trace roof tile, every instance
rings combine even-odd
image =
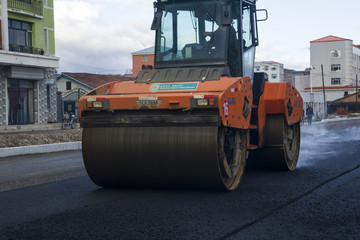
[[[331,35],[315,40],[314,40],[309,43],[325,42],[341,41],[351,41],[351,39],[347,39]]]

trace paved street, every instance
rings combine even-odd
[[[28,186],[38,185],[42,183],[46,183],[86,175],[82,158],[82,154],[81,151],[68,151],[66,152],[44,154],[37,154],[4,158],[0,158],[0,192]]]
[[[301,153],[297,169],[291,172],[279,172],[248,169],[238,190],[230,192],[129,189],[102,189],[93,184],[84,174],[80,151],[0,159],[1,186],[6,184],[10,190],[3,189],[0,193],[0,240],[7,239],[360,239],[360,165],[360,120],[353,120],[316,124],[302,127],[302,142]],[[28,185],[23,179],[32,179]]]

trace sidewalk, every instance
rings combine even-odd
[[[319,121],[314,121],[313,120],[312,125],[322,124],[333,123],[340,121],[345,121],[360,120],[360,117],[344,117],[338,116],[340,117],[330,118],[323,119]],[[305,118],[304,124],[305,123],[304,125],[308,125],[308,123]]]
[[[52,124],[39,124],[21,125],[14,125],[0,126],[0,133],[13,133],[18,132],[16,133],[25,132],[37,131],[52,130],[60,130],[62,125],[61,123],[54,123]]]
[[[76,142],[68,142],[49,144],[38,145],[0,148],[0,158],[3,158],[13,156],[32,154],[41,153],[46,153],[63,151],[76,150],[81,150],[81,141]],[[38,124],[24,125],[20,125],[0,126],[0,134],[12,134],[12,133],[16,134],[36,132],[36,133],[56,130],[60,130],[61,132],[62,127],[62,123],[56,123],[52,124]],[[79,123],[77,127],[79,129]]]

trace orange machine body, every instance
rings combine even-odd
[[[285,116],[285,120],[288,125],[292,125],[296,123],[301,121],[303,117],[303,102],[302,98],[297,90],[289,83],[273,83],[265,82],[264,91],[259,100],[258,106],[254,106],[253,111],[257,109],[257,120],[258,142],[257,147],[261,148],[263,145],[263,132],[265,127],[267,115],[278,115],[280,114]]]
[[[284,114],[286,120],[289,126],[301,121],[303,116],[303,102],[302,98],[297,90],[289,83],[270,83],[266,82],[261,104],[264,104],[266,114]]]
[[[257,105],[253,105],[253,97],[251,83],[248,77],[238,78],[221,77],[219,81],[189,82],[163,83],[136,83],[132,81],[126,82],[115,82],[104,85],[94,90],[83,97],[79,101],[79,110],[80,116],[85,111],[105,111],[110,112],[130,110],[130,111],[143,110],[178,110],[189,111],[193,109],[217,109],[223,126],[255,131],[258,136],[256,145],[248,146],[249,150],[263,147],[263,134],[266,122],[267,115],[284,115],[288,125],[294,124],[302,120],[303,116],[303,101],[298,91],[290,83],[273,83],[265,82],[263,94],[261,95]],[[251,124],[252,111],[257,111],[255,122],[257,124]],[[197,101],[205,102],[208,105],[196,105]]]
[[[83,111],[106,111],[110,112],[122,110],[174,110],[181,109],[185,111],[193,109],[206,109],[217,108],[223,125],[243,129],[248,129],[250,124],[252,97],[251,83],[248,77],[238,78],[221,77],[221,79],[217,81],[191,82],[161,83],[150,83],[152,84],[129,82],[116,82],[101,86],[83,97],[79,101],[79,106],[80,118]],[[198,101],[208,105],[196,105]]]

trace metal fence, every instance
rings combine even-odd
[[[44,55],[44,50],[42,49],[28,46],[24,46],[12,44],[9,45],[9,50],[15,52],[27,53],[32,54],[40,55]]]
[[[327,110],[329,114],[334,114],[339,108],[343,108],[348,112],[353,112],[351,113],[359,112],[360,110],[360,103],[356,104],[355,102],[332,102],[327,104]]]
[[[41,0],[8,0],[8,8],[11,9],[28,12],[31,13],[42,16],[43,14],[43,1]]]

